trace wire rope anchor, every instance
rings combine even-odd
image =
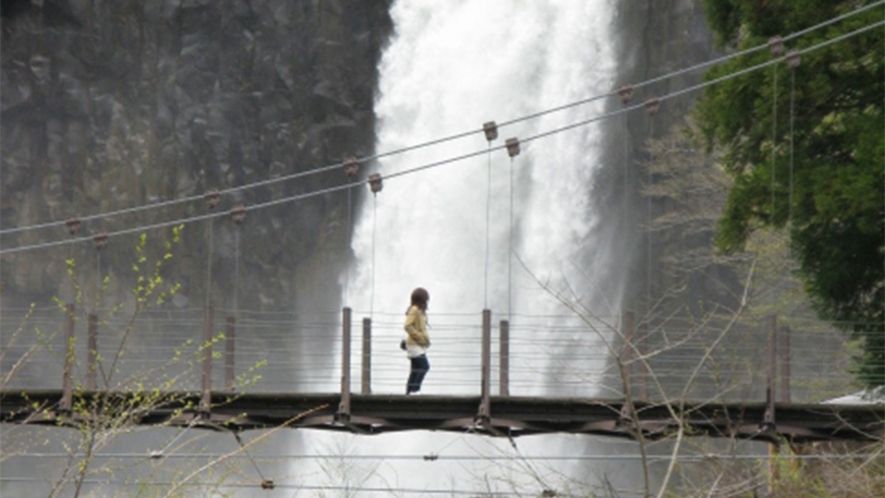
[[[618,90],[619,95],[621,100],[624,105],[628,104],[632,100],[634,91],[633,86],[629,84],[621,86]]]
[[[486,140],[490,142],[498,138],[498,130],[495,121],[490,121],[483,124],[483,131],[485,135]]]
[[[792,50],[786,54],[785,59],[790,70],[795,69],[800,66],[801,60],[801,53],[796,50]]]
[[[209,209],[213,209],[217,207],[219,203],[220,199],[220,192],[216,189],[210,189],[204,194],[204,198],[206,202]]]
[[[356,157],[348,157],[343,163],[343,167],[345,175],[349,178],[354,178],[357,174],[359,170],[359,163]]]
[[[231,218],[233,222],[239,225],[243,222],[245,218],[246,212],[245,206],[243,204],[239,204],[232,208],[230,212]]]
[[[76,235],[79,231],[81,227],[81,220],[77,217],[73,217],[75,218],[68,219],[65,223],[68,233],[72,236]]]
[[[645,108],[649,116],[655,116],[659,110],[661,102],[658,98],[653,98],[648,100],[644,104]]]
[[[96,250],[101,250],[107,246],[109,240],[109,236],[106,231],[102,231],[93,235],[93,239]]]
[[[380,173],[371,173],[368,178],[368,182],[373,193],[376,194],[382,190],[383,186],[382,181],[382,177]]]
[[[506,146],[509,157],[513,158],[520,154],[520,144],[518,138],[510,138],[505,141],[505,146]]]

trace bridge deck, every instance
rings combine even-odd
[[[192,426],[218,430],[253,430],[280,427],[349,431],[368,435],[407,430],[469,431],[496,436],[516,436],[549,433],[577,433],[635,439],[637,425],[631,422],[628,406],[622,400],[492,396],[488,418],[480,415],[481,396],[452,396],[350,395],[348,411],[339,394],[295,394],[289,393],[231,394],[213,393],[210,413],[199,413],[200,393],[163,392],[157,400],[147,404],[137,401],[133,393],[77,393],[73,406],[87,407],[67,413],[56,411],[63,394],[61,390],[0,391],[0,421],[5,423],[74,425],[88,416],[89,407],[102,400],[105,406],[125,407],[116,410],[128,410],[132,423],[142,425]],[[639,429],[648,438],[666,437],[683,425],[690,435],[768,440],[784,438],[798,442],[829,440],[876,440],[885,437],[885,406],[860,405],[776,404],[775,425],[764,424],[766,403],[712,403],[686,402],[681,406],[638,401],[635,406]]]

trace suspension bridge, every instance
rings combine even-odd
[[[505,437],[556,432],[656,438],[678,431],[721,437],[798,441],[882,439],[884,411],[881,406],[792,403],[797,371],[820,371],[819,352],[789,345],[790,333],[770,318],[762,340],[724,337],[716,340],[695,325],[637,324],[628,312],[593,323],[563,325],[516,315],[493,325],[490,310],[452,316],[436,332],[452,332],[434,340],[427,396],[409,397],[400,394],[405,364],[393,346],[372,352],[372,345],[398,343],[399,320],[364,318],[360,354],[352,352],[352,312],[349,308],[321,323],[302,323],[298,317],[234,310],[216,322],[213,308],[185,310],[165,309],[133,322],[77,310],[70,304],[53,318],[50,311],[3,310],[4,331],[0,364],[0,418],[4,423],[70,425],[93,423],[115,415],[132,424],[186,426],[235,431],[285,426],[376,434],[405,430],[471,431]],[[381,191],[382,177],[378,172],[358,180],[358,167],[379,158],[380,154],[255,183],[119,211],[2,230],[7,236],[30,230],[66,226],[70,238],[32,242],[25,240],[0,250],[5,255],[91,241],[101,250],[110,238],[198,221],[209,221],[210,249],[212,220],[229,214],[215,209],[222,194],[344,168],[349,182],[334,187],[230,209],[231,219],[241,224],[244,213],[369,184],[374,195]],[[783,63],[796,70],[800,57],[882,26],[882,21],[784,55],[782,43],[840,20],[836,19],[777,40],[774,59],[735,73],[630,105],[633,91],[651,80],[519,119],[528,119],[606,97],[621,97],[622,109],[492,147],[498,132],[494,121],[469,132],[388,153],[400,153],[483,131],[489,147],[387,175],[387,180],[505,149],[512,161],[524,144],[642,108],[652,117],[662,102],[725,80]],[[210,205],[205,214],[89,235],[80,234],[80,223],[203,199]],[[358,357],[359,389],[352,380],[354,357]],[[672,76],[725,60],[720,59],[665,76]],[[879,1],[842,17],[882,5]],[[727,57],[767,48],[763,44]],[[24,328],[11,321],[26,315]]]
[[[465,432],[508,438],[545,433],[569,433],[633,439],[661,439],[680,431],[688,435],[778,441],[878,440],[885,435],[884,406],[790,402],[790,368],[806,370],[809,351],[789,346],[788,330],[769,318],[763,367],[725,371],[723,358],[734,358],[736,366],[759,356],[759,350],[724,345],[707,347],[708,358],[674,368],[648,360],[663,350],[657,340],[626,311],[611,328],[601,321],[578,334],[572,325],[560,325],[542,339],[530,317],[515,317],[493,325],[491,312],[443,316],[436,321],[431,374],[423,395],[401,395],[407,367],[394,346],[373,353],[371,345],[392,343],[399,325],[395,320],[363,318],[360,341],[353,340],[352,309],[321,323],[299,323],[294,316],[245,314],[239,323],[230,316],[215,326],[214,309],[154,312],[131,323],[129,344],[120,342],[128,321],[99,320],[95,313],[79,317],[72,305],[64,310],[32,312],[29,318],[40,333],[5,335],[0,368],[4,381],[0,394],[0,420],[8,424],[70,426],[87,423],[112,423],[196,428],[236,432],[278,427],[340,431],[371,435],[410,430]],[[694,331],[670,325],[671,356],[682,351],[694,357],[700,342],[710,341]],[[695,390],[661,389],[661,381],[671,386],[687,385],[702,377],[709,384],[714,364],[724,383]],[[567,376],[542,376],[541,356],[552,355],[567,364]],[[758,382],[765,398],[728,396]],[[607,335],[617,358],[611,357],[591,335]],[[565,334],[576,337],[565,350],[550,350]],[[306,341],[285,340],[292,328],[305,330]],[[270,380],[267,385],[255,380],[258,371]],[[328,340],[329,329],[338,331],[336,341]],[[186,338],[196,327],[203,337]],[[326,346],[308,345],[322,337]],[[98,330],[112,336],[100,341]],[[246,329],[247,335],[237,335],[237,328]]]

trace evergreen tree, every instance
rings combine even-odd
[[[724,167],[734,179],[718,229],[716,244],[725,253],[742,249],[753,229],[764,226],[788,229],[798,271],[821,317],[835,321],[864,341],[864,352],[858,364],[858,376],[867,386],[885,385],[885,208],[885,27],[880,26],[802,55],[800,66],[791,70],[785,62],[708,87],[697,109],[697,120],[710,146],[722,147]],[[879,1],[835,0],[702,0],[710,25],[726,50],[739,50],[766,44],[770,38],[795,33]],[[786,50],[802,50],[885,20],[885,5],[878,5],[788,41]],[[712,79],[770,60],[772,52],[764,50],[738,57],[711,70],[706,77]]]

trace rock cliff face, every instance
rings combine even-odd
[[[79,235],[126,230],[209,213],[203,193],[292,175],[374,152],[374,105],[379,54],[391,30],[388,0],[125,0],[103,1],[69,0],[3,1],[0,109],[2,113],[2,191],[0,221],[4,230],[189,198],[195,200],[85,221]],[[179,304],[203,305],[211,268],[211,299],[218,306],[232,306],[234,286],[242,309],[338,309],[338,269],[349,255],[349,207],[364,188],[349,192],[341,190],[248,212],[244,224],[237,226],[227,217],[186,223],[182,243],[170,265],[172,279],[182,284]],[[75,258],[84,288],[101,274],[116,276],[109,293],[121,295],[126,292],[138,232],[112,237],[99,258],[89,241],[3,255],[2,288],[5,304],[43,300],[66,293],[65,258]],[[223,194],[217,210],[224,213],[239,202],[248,206],[310,193],[347,182],[342,168]],[[3,235],[3,249],[63,240],[69,237],[63,225]],[[160,250],[171,229],[145,229],[149,246]]]
[[[668,207],[654,198],[650,206],[647,199],[641,192],[648,179],[646,169],[650,158],[647,140],[664,136],[674,127],[684,125],[686,116],[700,92],[694,92],[663,101],[654,117],[639,109],[628,114],[626,128],[622,119],[613,124],[611,155],[616,166],[609,169],[608,174],[619,177],[615,185],[627,185],[628,206],[625,210],[621,197],[613,194],[604,209],[613,210],[612,219],[622,218],[623,235],[616,237],[626,248],[620,254],[630,254],[623,264],[630,283],[625,293],[626,308],[645,314],[648,293],[654,301],[674,286],[660,270],[662,259],[686,248],[664,239],[659,232],[651,234],[652,250],[648,253],[648,217],[656,218],[667,212]],[[706,23],[700,0],[658,0],[645,2],[618,2],[617,13],[613,21],[620,36],[615,40],[621,68],[620,81],[625,84],[647,81],[711,59],[715,56],[713,38]],[[668,78],[637,89],[630,104],[636,104],[701,83],[703,70]],[[648,264],[649,256],[652,262],[650,273]],[[685,302],[690,302],[694,296],[689,296]],[[629,166],[623,164],[625,158]]]

